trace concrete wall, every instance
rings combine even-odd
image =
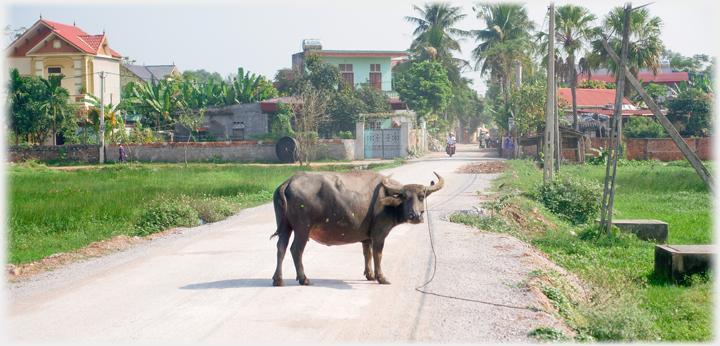
[[[275,149],[275,142],[265,142],[245,141],[231,142],[192,142],[187,144],[187,161],[208,161],[216,158],[226,161],[237,162],[260,161],[278,161]],[[127,157],[140,162],[184,162],[185,148],[185,143],[161,142],[163,143],[138,144],[126,145]],[[354,159],[354,140],[321,140],[317,145],[316,155],[313,160],[327,158],[340,160],[345,159]],[[108,145],[107,152],[107,161],[117,161],[119,157],[119,151],[117,145]]]
[[[228,106],[208,107],[205,112],[205,117],[201,126],[208,127],[206,133],[211,134],[218,140],[236,140],[240,141],[249,140],[249,134],[268,133],[268,115],[262,112],[259,103],[253,103],[251,104],[240,104]],[[178,141],[183,141],[187,140],[188,132],[182,125],[176,124],[175,129]]]
[[[65,155],[64,161],[74,161],[90,163],[98,163],[100,145],[62,145],[60,146],[35,146],[26,149],[14,146],[8,147],[8,159],[12,162],[16,162],[26,160],[48,161],[55,160],[59,160],[61,155]],[[116,160],[118,155],[114,155]]]

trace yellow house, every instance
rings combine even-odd
[[[72,99],[82,106],[90,105],[82,102],[84,91],[100,97],[101,89],[100,72],[104,72],[105,78],[104,99],[106,104],[110,102],[111,96],[114,103],[118,102],[120,98],[120,61],[122,56],[111,49],[106,34],[90,35],[73,25],[67,25],[46,20],[40,19],[5,50],[5,70],[17,68],[21,75],[37,75],[46,78],[51,74],[62,74],[66,77],[61,82],[61,86],[68,90]]]

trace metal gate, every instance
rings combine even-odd
[[[365,141],[365,158],[376,158],[389,159],[397,157],[402,157],[401,152],[401,129],[375,129],[373,130],[365,130],[364,143]]]

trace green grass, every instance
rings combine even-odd
[[[571,326],[582,336],[592,336],[595,340],[632,342],[637,341],[693,341],[708,342],[714,339],[713,273],[695,275],[683,284],[674,284],[654,274],[654,243],[640,240],[634,235],[616,230],[607,235],[594,225],[571,225],[553,215],[537,202],[529,200],[529,194],[514,197],[509,200],[522,215],[528,215],[536,207],[556,228],[536,222],[521,227],[513,223],[505,224],[499,220],[483,220],[470,216],[453,216],[452,221],[467,223],[486,230],[511,234],[531,244],[548,254],[555,263],[576,274],[589,285],[590,304],[576,302],[573,307],[583,318]],[[635,162],[618,167],[613,219],[656,219],[669,223],[669,244],[713,244],[712,214],[712,196],[693,168],[681,163],[662,164],[658,162],[642,163]],[[496,186],[505,183],[503,190],[514,189],[531,192],[535,183],[542,181],[542,173],[531,160],[508,160],[513,169],[492,183]],[[583,165],[561,166],[561,174],[579,176],[604,184],[605,166]]]
[[[56,253],[73,251],[93,242],[119,235],[142,235],[148,232],[140,227],[147,224],[147,212],[162,207],[158,201],[162,199],[172,201],[170,205],[185,204],[192,206],[199,218],[206,218],[208,222],[216,221],[242,209],[269,202],[276,187],[297,171],[307,170],[339,171],[352,169],[351,165],[327,165],[316,168],[281,165],[262,166],[239,164],[216,165],[205,163],[193,163],[187,167],[183,164],[159,164],[105,165],[69,172],[49,169],[37,164],[31,164],[26,167],[8,167],[10,199],[9,208],[7,262],[14,264],[30,263]],[[374,164],[368,169],[377,170],[393,167],[396,163],[384,164]]]

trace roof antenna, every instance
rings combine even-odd
[[[42,21],[42,14],[40,14],[40,18]]]
[[[73,26],[76,26],[76,23],[74,19]]]

